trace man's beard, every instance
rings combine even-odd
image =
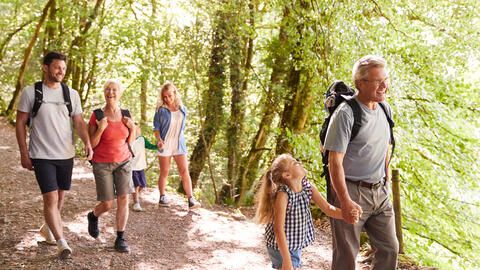
[[[61,77],[62,78],[58,79],[59,76],[56,76],[53,74],[51,74],[48,76],[50,81],[59,83],[62,82],[62,81],[64,77],[65,76],[61,76]]]

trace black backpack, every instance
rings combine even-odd
[[[333,203],[330,176],[328,168],[328,159],[329,151],[323,148],[331,117],[333,113],[342,102],[346,102],[351,108],[353,112],[354,120],[351,133],[350,142],[358,135],[362,124],[361,121],[363,113],[360,106],[353,98],[356,91],[341,81],[335,81],[329,86],[325,95],[325,99],[324,104],[327,115],[320,131],[320,136],[322,156],[323,170],[322,176],[325,176],[327,192],[327,200],[329,203]],[[387,111],[384,103],[378,103],[384,112],[386,116],[390,129],[390,139],[392,146],[392,150],[391,157],[395,148],[395,140],[393,134],[394,123]]]
[[[104,112],[101,108],[98,108],[93,111],[94,114],[96,119],[97,120],[99,121],[105,117]],[[129,110],[127,109],[121,109],[122,118],[123,117],[127,117],[131,118],[131,115]],[[134,153],[131,147],[130,143],[127,142],[128,147],[130,152],[132,156],[132,158],[135,157]]]
[[[43,102],[43,81],[39,81],[34,83],[34,102],[31,113],[30,112],[30,117],[27,121],[27,125],[30,126],[30,119],[34,118],[37,114]],[[68,110],[68,111],[69,116],[71,116],[72,110],[73,110],[71,102],[70,93],[68,86],[62,82],[61,85],[65,104]]]
[[[95,115],[96,119],[97,120],[99,121],[105,117],[104,114],[103,110],[100,108],[98,108],[93,111]],[[123,117],[127,117],[131,118],[131,115],[128,109],[121,109],[122,118]]]

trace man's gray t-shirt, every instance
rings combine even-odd
[[[343,164],[345,174],[345,178],[354,181],[363,181],[371,183],[375,183],[382,179],[385,175],[385,161],[386,155],[390,141],[390,130],[387,118],[379,104],[375,109],[371,110],[365,105],[355,99],[359,103],[363,113],[362,118],[361,127],[357,136],[350,142],[350,136],[354,120],[352,108],[345,102],[339,105],[332,116],[326,136],[324,149],[337,152],[345,153]],[[391,116],[391,110],[387,103],[384,103],[390,118]]]
[[[50,88],[43,84],[43,102],[36,116],[31,120],[30,127],[29,156],[34,159],[47,159],[51,160],[68,159],[73,158],[75,154],[73,139],[73,133],[71,117],[69,117],[68,112],[63,95],[62,87],[54,89]],[[18,111],[31,113],[34,102],[34,86],[28,86],[24,88],[17,107]],[[82,110],[79,95],[77,91],[70,89],[70,95],[72,106],[72,116],[81,114]]]

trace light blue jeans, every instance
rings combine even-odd
[[[282,266],[282,262],[283,260],[281,254],[279,250],[276,250],[270,247],[267,247],[268,254],[272,262],[272,268],[276,269],[280,269]],[[292,264],[295,269],[300,268],[302,264],[301,259],[301,249],[297,249],[299,250],[290,250],[290,254],[292,262]]]

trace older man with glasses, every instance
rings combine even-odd
[[[392,270],[396,268],[398,249],[398,243],[395,233],[393,209],[388,197],[388,181],[389,147],[391,143],[391,131],[388,120],[391,115],[391,109],[385,101],[388,85],[388,78],[386,61],[380,56],[368,55],[357,61],[354,65],[352,74],[357,92],[354,98],[360,106],[362,113],[361,127],[356,137],[350,141],[350,136],[354,120],[352,108],[343,102],[336,110],[332,116],[325,140],[325,149],[329,151],[329,170],[333,188],[333,204],[343,210],[344,220],[331,220],[333,241],[333,250],[332,269],[347,270],[356,268],[356,257],[358,253],[360,244],[360,233],[364,228],[375,251],[373,263],[373,269],[377,270],[384,269]],[[355,210],[361,213],[359,220],[355,223],[354,217],[348,214]],[[386,108],[384,112],[380,103]]]

